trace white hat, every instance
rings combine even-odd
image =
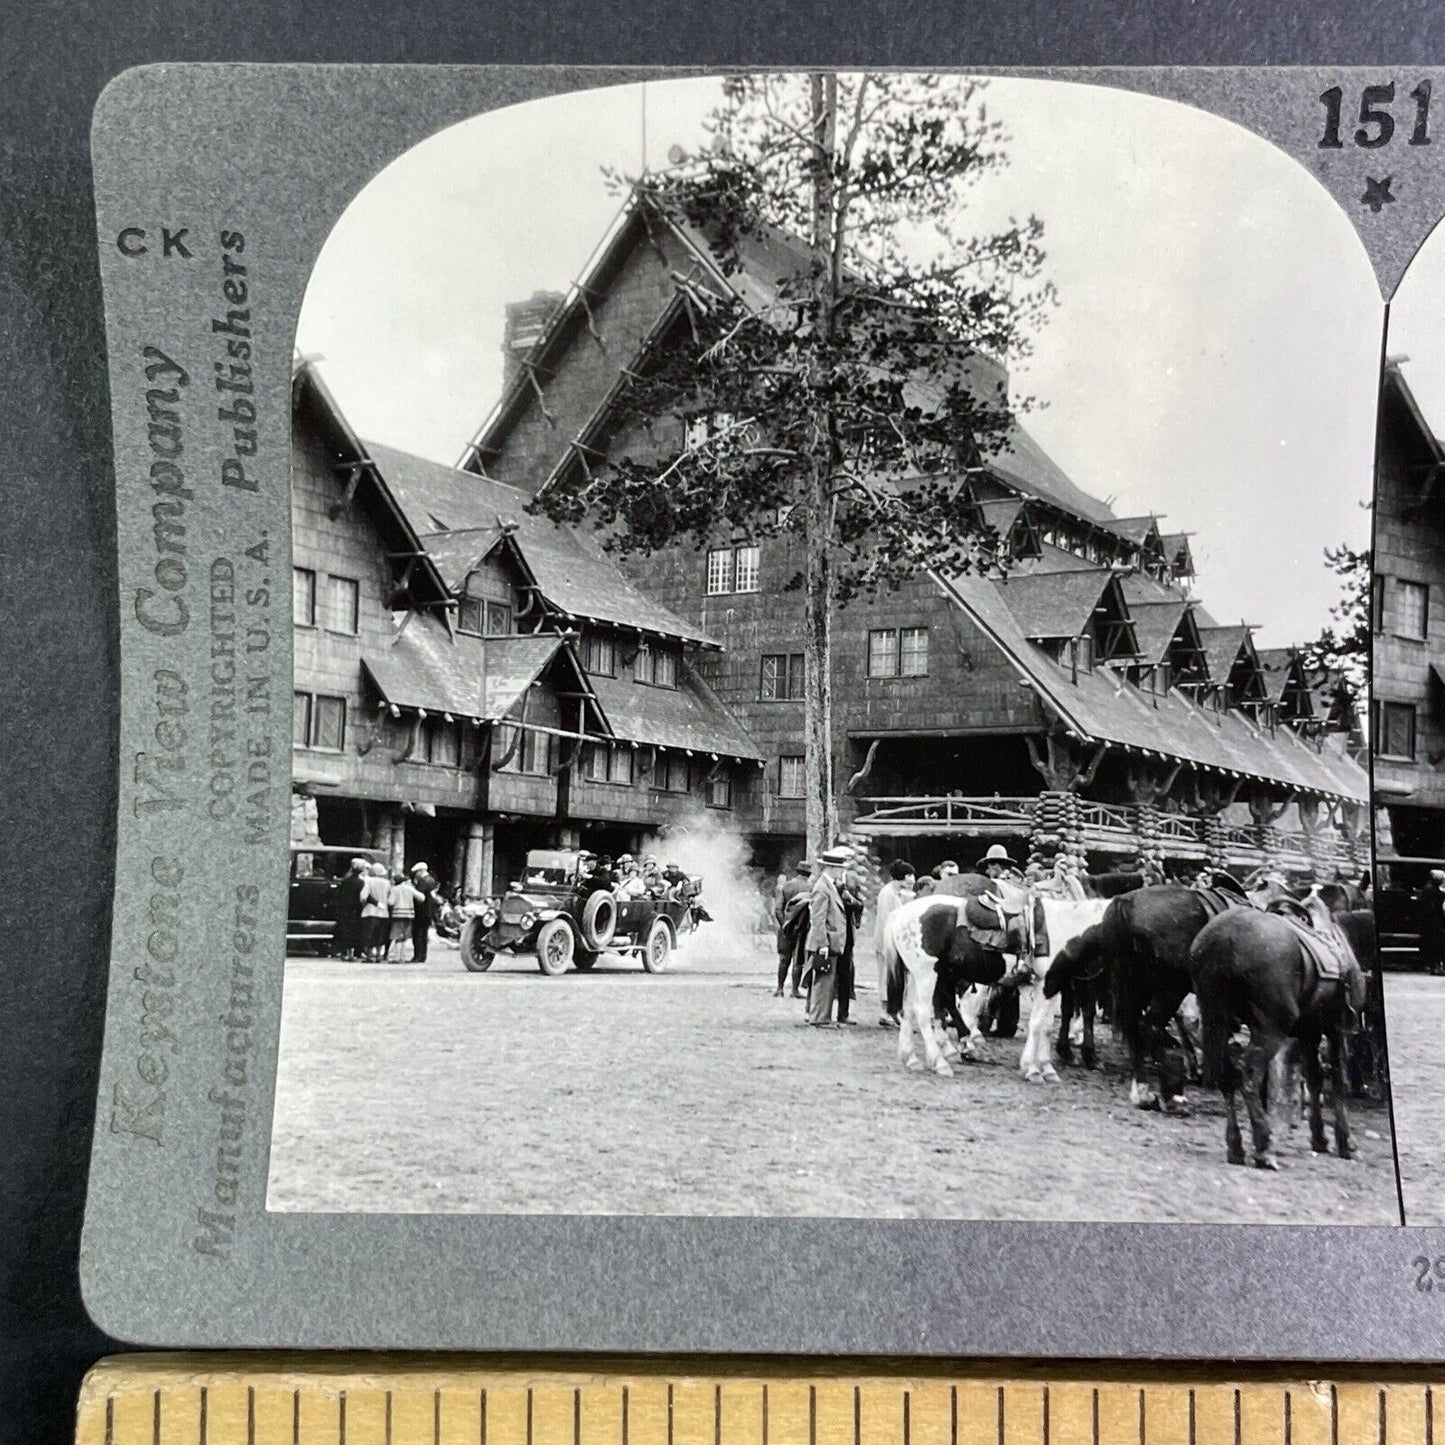
[[[410,871],[413,873],[428,871],[428,865],[424,862],[418,862],[412,866]]]
[[[827,866],[842,866],[850,862],[852,858],[852,851],[845,847],[835,847],[824,851],[820,855],[820,862]]]

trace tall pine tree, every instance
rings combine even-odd
[[[599,525],[616,551],[643,555],[684,542],[699,547],[739,529],[761,542],[787,529],[805,537],[805,565],[788,587],[802,592],[805,665],[806,809],[809,852],[829,845],[838,826],[832,715],[831,622],[834,608],[925,570],[956,573],[1000,558],[998,542],[969,503],[966,477],[1002,448],[1023,402],[1009,394],[1004,365],[1022,356],[1056,298],[1042,274],[1042,224],[1034,217],[992,229],[972,225],[966,194],[976,179],[1005,165],[1006,137],[982,104],[983,84],[955,77],[825,73],[731,76],[711,122],[713,145],[663,173],[622,179],[646,212],[683,222],[704,238],[725,277],[743,274],[749,248],[795,256],[797,265],[760,299],[755,288],[687,288],[691,345],[660,350],[626,380],[616,431],[664,417],[681,419],[680,445],[656,455],[615,457],[574,482],[543,489],[534,505],[558,521]]]

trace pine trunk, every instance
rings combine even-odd
[[[812,242],[817,309],[813,388],[816,403],[806,497],[807,545],[804,618],[806,827],[808,853],[813,857],[836,841],[837,830],[832,727],[831,615],[832,598],[831,545],[834,527],[834,428],[823,382],[831,360],[837,268],[833,160],[836,137],[837,77],[815,73],[810,78],[813,151],[812,177],[813,227]]]

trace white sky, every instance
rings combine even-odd
[[[992,80],[986,105],[1009,131],[1009,166],[976,185],[967,201],[982,230],[1031,212],[1044,219],[1047,271],[1061,298],[1015,388],[1048,404],[1025,419],[1028,428],[1082,488],[1108,499],[1122,515],[1161,512],[1164,530],[1192,530],[1201,599],[1220,620],[1258,622],[1263,646],[1314,637],[1339,593],[1321,558],[1326,544],[1366,545],[1382,308],[1371,268],[1349,222],[1305,170],[1262,140],[1200,111],[1122,92],[1044,81]],[[300,316],[298,347],[321,358],[328,382],[360,435],[453,463],[499,394],[503,306],[538,289],[566,290],[620,206],[600,173],[605,164],[636,172],[642,155],[642,88],[616,87],[530,103],[457,125],[419,144],[377,176],[341,217],[318,260]],[[648,161],[659,166],[673,143],[698,144],[716,81],[667,81],[646,86]],[[1439,394],[1445,399],[1445,355],[1437,351]]]
[[[1445,438],[1445,302],[1445,227],[1437,227],[1425,240],[1402,279],[1390,306],[1387,352],[1391,357],[1403,359],[1402,370],[1435,436]]]

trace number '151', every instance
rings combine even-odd
[[[1389,108],[1395,100],[1395,84],[1388,83],[1363,87],[1358,117],[1359,125],[1353,132],[1354,145],[1376,150],[1390,143],[1395,133],[1395,118]],[[1325,124],[1319,148],[1344,148],[1345,142],[1341,136],[1343,92],[1337,85],[1323,92],[1319,98],[1325,109]],[[1416,147],[1432,143],[1428,131],[1431,82],[1424,79],[1408,95],[1414,102],[1414,123],[1408,144]]]

